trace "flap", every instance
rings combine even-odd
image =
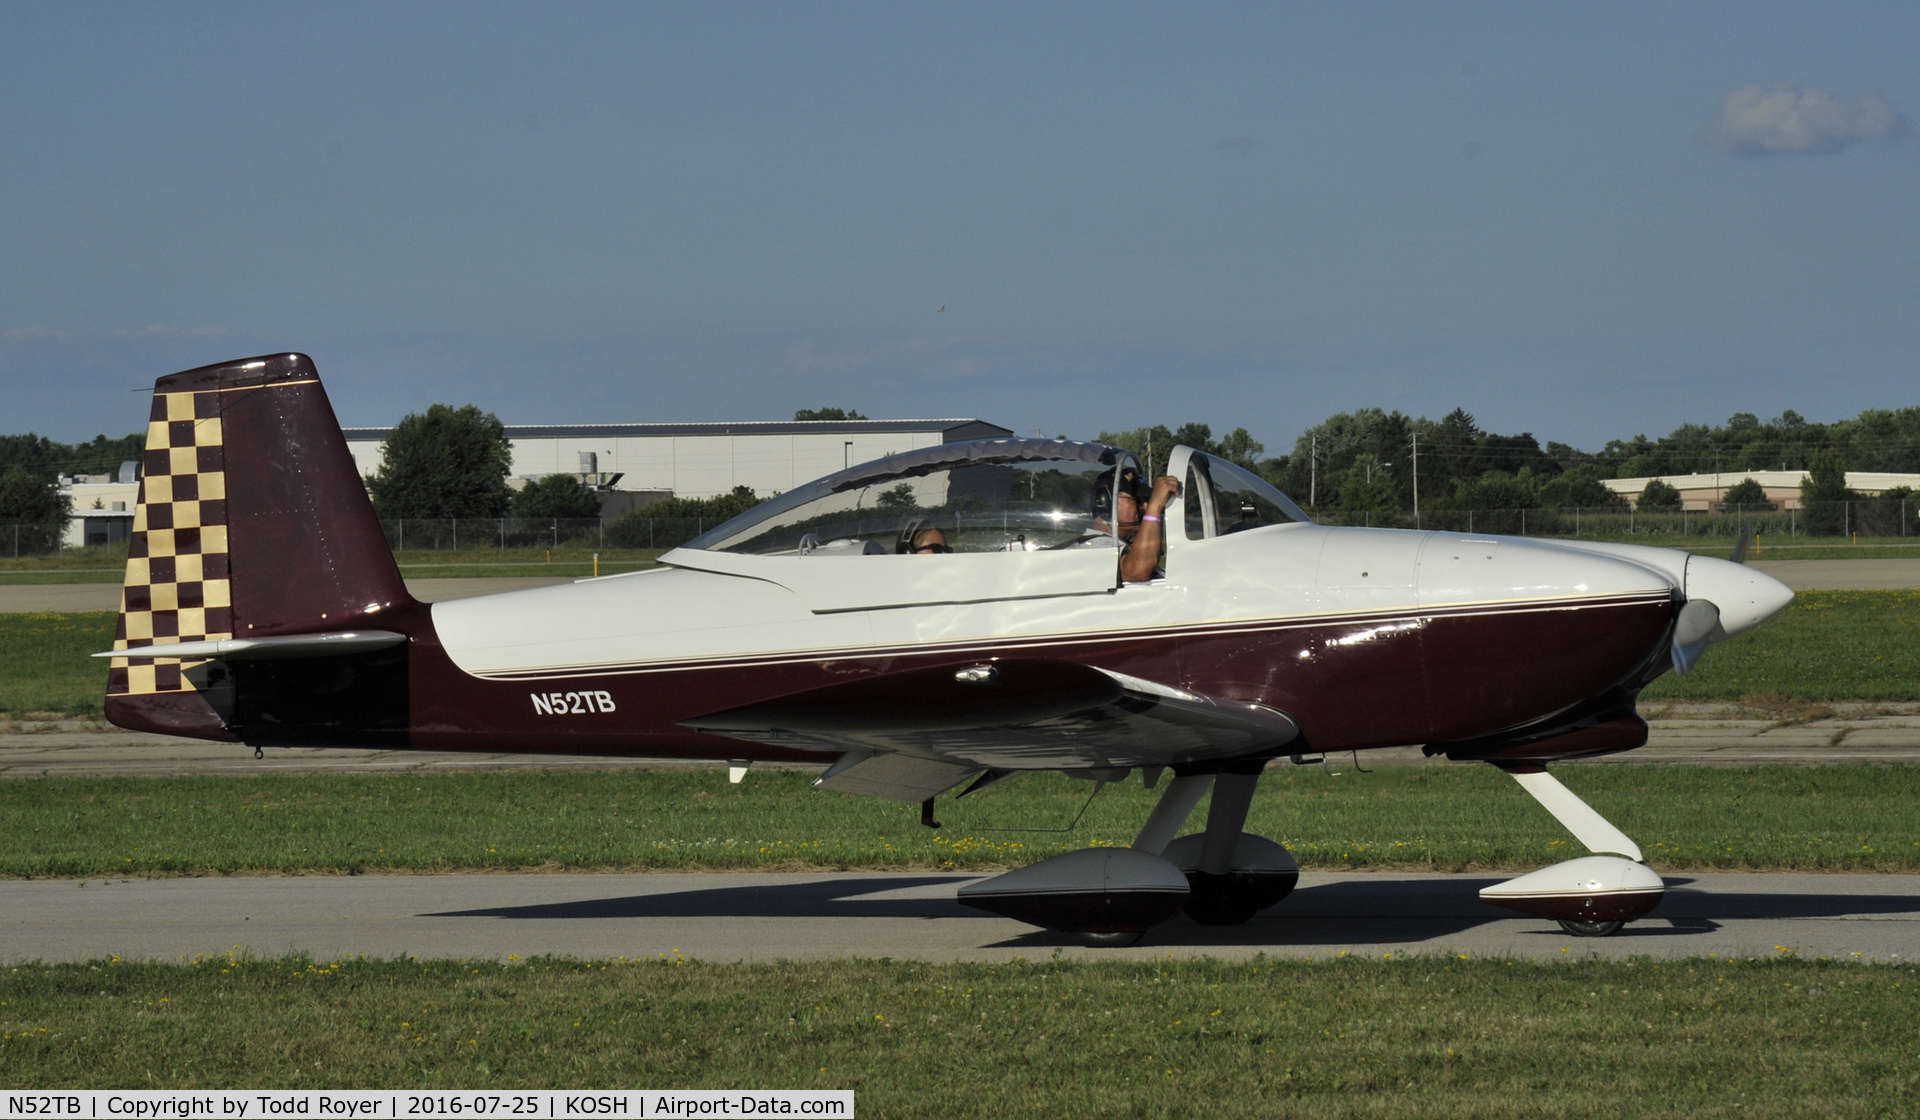
[[[1251,754],[1284,745],[1298,735],[1298,725],[1284,713],[1260,704],[1222,700],[1073,662],[1035,659],[930,668],[881,675],[683,721],[682,726],[746,741],[774,743],[803,750],[892,752],[977,769],[1073,769],[1170,765]]]
[[[894,753],[855,751],[845,756],[814,784],[818,788],[917,803],[937,795],[958,784],[977,771],[977,767]]]

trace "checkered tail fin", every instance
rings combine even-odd
[[[241,637],[265,637],[396,626],[397,617],[412,605],[313,364],[304,354],[281,354],[209,366],[160,378],[155,387],[114,650]],[[230,740],[231,685],[220,662],[113,658],[109,674],[106,715],[123,727]]]

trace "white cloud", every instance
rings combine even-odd
[[[1867,140],[1893,141],[1904,137],[1909,131],[1908,123],[1898,110],[1877,92],[1848,101],[1821,90],[1776,83],[1768,86],[1749,85],[1723,95],[1719,114],[1698,133],[1701,145],[1730,155],[1829,154]]]

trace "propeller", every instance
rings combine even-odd
[[[1671,646],[1671,660],[1677,672],[1683,674],[1690,670],[1720,627],[1720,610],[1714,603],[1703,599],[1695,599],[1687,602],[1681,609],[1675,622]]]
[[[1756,522],[1752,519],[1747,519],[1743,525],[1729,559],[1733,564],[1744,564],[1747,553],[1755,540],[1756,530]]]
[[[1703,597],[1688,600],[1682,608],[1676,620],[1671,643],[1671,659],[1676,672],[1683,674],[1691,669],[1710,642],[1727,636],[1721,625],[1719,606]],[[1744,565],[1747,553],[1755,540],[1756,526],[1753,519],[1744,522],[1730,556],[1730,563]]]

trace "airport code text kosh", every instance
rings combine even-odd
[[[539,1118],[543,1120],[583,1117],[647,1120],[657,1117],[821,1117],[839,1120],[856,1116],[852,1090],[691,1090],[551,1091],[488,1093],[467,1091],[399,1092],[360,1090],[279,1092],[130,1090],[7,1094],[1,1120],[40,1120],[49,1116],[67,1120],[270,1120],[291,1117],[334,1120],[406,1120],[410,1118],[481,1117]]]

